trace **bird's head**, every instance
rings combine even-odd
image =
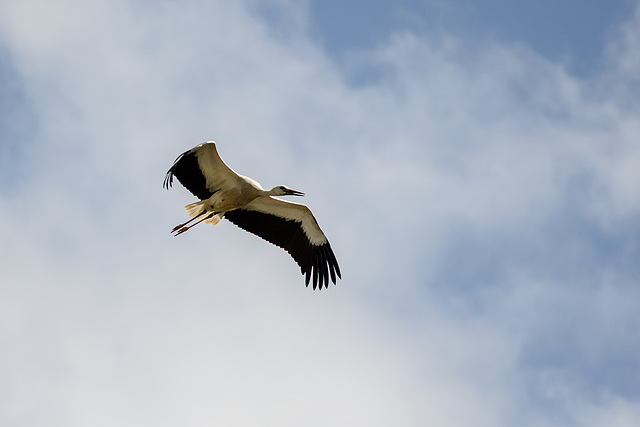
[[[272,196],[283,196],[287,195],[304,196],[304,193],[289,188],[283,185],[281,185],[273,188],[270,192]]]

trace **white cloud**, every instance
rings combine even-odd
[[[637,227],[639,170],[637,108],[619,95],[624,79],[607,95],[610,75],[582,81],[519,45],[479,45],[453,39],[430,40],[400,33],[374,51],[358,54],[353,68],[381,70],[377,79],[358,85],[306,37],[306,5],[279,2],[280,12],[256,11],[260,5],[223,2],[68,2],[10,2],[0,6],[0,36],[38,122],[19,193],[4,194],[0,205],[2,277],[0,308],[0,391],[2,424],[93,425],[257,424],[264,425],[514,425],[580,424],[587,419],[630,425],[636,417],[638,382],[609,379],[590,373],[618,360],[621,369],[637,368],[634,325],[639,318],[633,290],[639,273],[631,264],[638,251],[632,237]],[[222,156],[236,169],[270,186],[281,183],[303,190],[340,259],[344,280],[325,292],[308,291],[291,260],[279,250],[227,224],[197,229],[175,240],[167,231],[184,217],[182,206],[192,199],[180,186],[167,193],[161,189],[162,177],[178,153],[206,139],[218,139]],[[624,51],[611,50],[611,58],[627,70],[636,37],[631,23],[624,29]],[[274,26],[290,18],[293,28]]]

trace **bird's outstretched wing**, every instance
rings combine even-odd
[[[215,143],[216,142],[210,141],[199,145],[185,152],[178,157],[167,173],[164,182],[164,187],[167,189],[172,186],[174,176],[178,179],[181,184],[197,197],[202,200],[209,198],[212,195],[227,181],[231,178],[236,178],[237,174],[227,165],[223,161],[218,154]]]
[[[241,228],[258,236],[284,249],[290,254],[300,267],[308,286],[313,275],[313,289],[328,287],[330,275],[332,283],[336,284],[336,277],[341,278],[340,270],[335,256],[329,243],[310,210],[307,206],[270,197],[258,197],[243,208],[227,212],[224,217]]]

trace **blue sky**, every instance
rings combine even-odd
[[[384,42],[390,33],[398,31],[411,31],[427,36],[442,32],[468,40],[484,40],[491,39],[506,43],[522,43],[548,59],[564,63],[572,73],[583,76],[593,74],[601,69],[603,59],[602,54],[607,42],[614,34],[619,25],[634,12],[634,2],[626,0],[617,0],[605,3],[597,0],[573,1],[540,1],[520,0],[508,2],[497,0],[479,2],[467,0],[439,1],[422,1],[404,0],[391,2],[358,0],[348,2],[330,1],[310,1],[310,28],[312,36],[324,46],[330,55],[340,57],[358,49],[369,49]]]
[[[485,3],[482,9],[474,2],[307,2],[143,1],[0,2],[0,398],[0,425],[178,425],[637,426],[640,422],[640,328],[640,103],[640,6],[634,2],[585,2]],[[205,140],[216,140],[222,157],[236,170],[270,187],[281,183],[303,191],[340,262],[344,280],[322,292],[308,290],[289,255],[226,222],[217,227],[201,226],[175,239],[168,231],[186,217],[183,206],[194,198],[179,185],[168,192],[161,188],[164,175],[178,154]]]

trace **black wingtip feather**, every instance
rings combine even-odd
[[[316,264],[314,264],[314,266],[312,270],[313,272],[313,290],[316,290],[318,282],[318,265]]]
[[[311,274],[310,270],[307,269],[304,274],[305,276],[305,287],[308,287],[310,282]]]
[[[323,266],[326,266],[321,271],[323,277],[325,288],[328,288],[329,280],[329,264],[327,261],[325,253],[327,247],[323,247],[319,252],[320,257],[320,261]]]
[[[329,261],[328,263],[329,267],[329,272],[331,276],[331,279],[334,284],[336,284],[336,276],[335,271],[334,262],[332,262],[331,253],[330,249],[329,251],[328,249],[326,255]]]

